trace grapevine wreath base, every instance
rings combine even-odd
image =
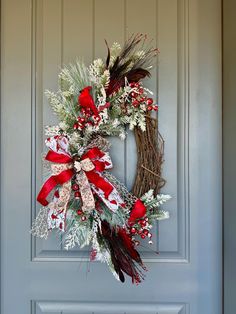
[[[53,228],[63,232],[64,245],[67,250],[77,246],[82,247],[90,245],[91,249],[90,259],[105,262],[118,280],[125,282],[124,273],[131,277],[133,283],[140,283],[144,277],[145,267],[137,250],[141,240],[146,239],[152,245],[152,235],[151,230],[155,221],[168,218],[169,214],[159,208],[163,203],[170,199],[169,195],[158,194],[161,188],[165,183],[161,176],[161,168],[163,160],[163,141],[158,131],[157,120],[152,113],[157,113],[158,107],[151,96],[152,92],[143,86],[142,79],[149,76],[153,61],[156,57],[158,50],[152,48],[145,35],[138,34],[131,36],[122,47],[116,42],[109,48],[107,43],[108,54],[105,62],[101,59],[94,60],[90,66],[86,67],[83,62],[79,61],[64,68],[59,75],[59,90],[55,93],[46,90],[47,98],[59,120],[59,125],[46,127],[46,144],[48,151],[44,159],[45,166],[49,173],[48,178],[40,190],[37,199],[42,206],[32,226],[32,234],[46,239]],[[109,171],[112,167],[112,163],[109,153],[110,146],[107,136],[118,136],[124,140],[127,127],[134,131],[138,156],[136,177],[132,193]]]

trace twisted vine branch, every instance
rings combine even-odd
[[[164,150],[164,141],[161,135],[158,130],[158,123],[156,118],[152,118],[149,113],[146,117],[146,131],[144,132],[139,128],[135,128],[134,131],[137,149],[137,168],[135,180],[132,192],[135,196],[140,197],[146,192],[150,189],[154,189],[155,194],[159,193],[161,188],[165,185],[165,181],[162,177],[161,171],[163,162]]]

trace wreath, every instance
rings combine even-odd
[[[45,127],[47,153],[44,157],[44,164],[49,174],[38,195],[37,200],[42,206],[32,226],[32,234],[41,238],[47,238],[51,230],[57,229],[63,233],[63,240],[65,249],[71,249],[77,245],[82,247],[91,245],[90,260],[98,260],[107,264],[114,275],[121,283],[125,281],[124,273],[132,278],[132,282],[138,284],[144,279],[144,273],[146,269],[138,252],[139,243],[146,240],[152,245],[152,235],[151,230],[155,221],[168,218],[170,214],[159,207],[171,197],[160,193],[160,189],[165,183],[161,175],[161,168],[163,161],[163,140],[158,131],[157,118],[158,105],[154,101],[152,97],[153,93],[143,85],[142,80],[150,75],[150,70],[159,50],[153,48],[145,35],[137,34],[131,36],[122,47],[116,41],[110,48],[105,40],[107,48],[107,55],[106,60],[96,59],[87,67],[83,62],[78,61],[62,69],[59,75],[59,88],[57,92],[46,91],[46,95],[52,108],[59,120],[59,124],[55,126],[49,126]],[[137,170],[132,193],[109,171],[112,167],[112,161],[108,152],[110,147],[109,136],[117,136],[125,140],[128,128],[134,132],[137,149]]]

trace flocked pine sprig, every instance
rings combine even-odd
[[[147,209],[147,215],[151,220],[155,219],[157,220],[161,220],[168,219],[169,217],[169,212],[164,210],[160,209],[160,206],[164,204],[166,202],[171,199],[171,196],[170,195],[162,194],[158,194],[155,196],[154,197],[154,192],[151,188],[149,191],[144,194],[141,198]]]
[[[128,125],[130,130],[135,130],[133,129],[137,126],[143,131],[147,130],[146,129],[146,121],[145,117],[142,112],[139,111],[141,110],[133,110],[130,115],[127,116],[124,121],[126,125],[127,123]]]
[[[57,116],[59,120],[65,124],[69,127],[69,126],[73,125],[73,121],[76,119],[77,115],[74,104],[70,99],[68,100],[64,97],[62,95],[60,90],[56,93],[47,90],[46,89],[45,94],[48,99],[49,104],[50,104],[52,109]]]
[[[93,63],[89,66],[88,70],[90,82],[91,81],[96,87],[98,89],[102,87],[107,88],[109,84],[110,80],[110,74],[109,70],[107,70],[104,63],[102,59],[97,59],[93,61]]]
[[[171,199],[171,196],[166,194],[156,194],[158,195],[154,196],[154,191],[155,190],[151,189],[141,197],[141,199],[144,203],[149,209],[153,209],[157,208],[166,202]]]
[[[125,134],[124,126],[120,125],[115,125],[114,126],[113,121],[107,121],[107,123],[100,126],[99,130],[99,134],[100,133],[104,135],[113,136],[118,136],[122,138],[123,138],[124,132]]]
[[[89,78],[88,68],[86,66],[82,61],[78,60],[73,64],[69,64],[69,65],[64,67],[59,74],[59,83],[62,90],[63,91],[71,91],[74,95],[78,95],[81,90],[86,86],[92,85],[92,83],[90,79]]]
[[[114,63],[116,59],[120,53],[121,49],[122,49],[120,44],[116,42],[114,42],[110,48],[110,59],[109,66],[111,67]]]
[[[74,248],[76,245],[80,246],[81,240],[79,237],[77,230],[79,228],[79,224],[78,223],[74,223],[74,225],[68,229],[68,230],[66,234],[64,244],[64,248],[67,250]]]
[[[155,213],[150,213],[149,216],[151,219],[162,220],[169,219],[170,215],[168,211],[163,211],[165,210],[157,209],[159,210]]]
[[[64,240],[64,248],[67,250],[71,249],[76,246],[78,246],[82,248],[89,245],[94,235],[93,233],[93,229],[89,226],[91,222],[88,220],[82,222],[74,217],[73,223],[66,233]]]

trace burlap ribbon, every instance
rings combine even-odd
[[[82,202],[82,209],[84,212],[88,212],[95,208],[95,202],[91,187],[87,177],[85,173],[86,172],[94,170],[95,167],[92,161],[88,158],[85,159],[80,161],[75,161],[74,164],[74,168],[76,172],[76,181],[79,186]]]
[[[48,210],[49,208],[48,217],[48,227],[49,229],[58,228],[64,231],[65,229],[65,218],[67,209],[67,205],[70,198],[71,190],[71,180],[69,180],[61,185],[60,192],[61,193],[55,193],[54,196],[53,201],[48,204]],[[73,164],[52,164],[51,166],[52,174],[56,176],[60,174],[62,172],[71,168]]]

